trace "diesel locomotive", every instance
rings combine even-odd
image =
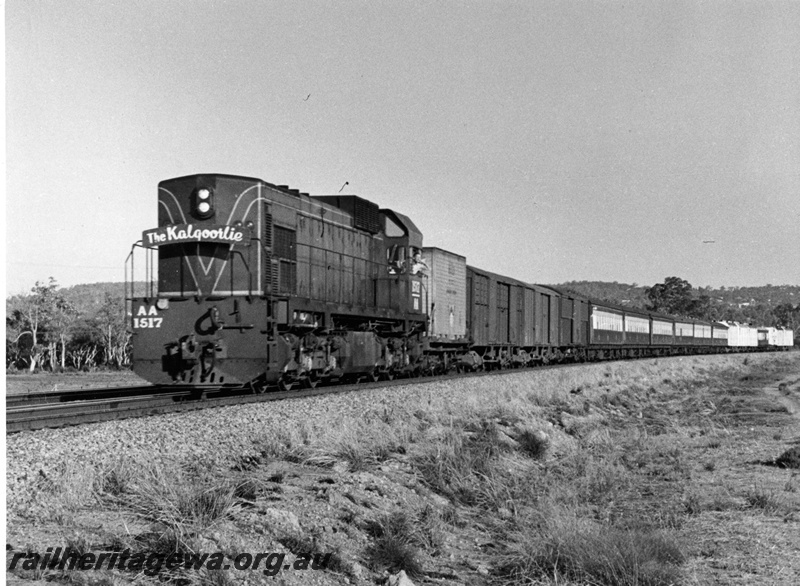
[[[161,181],[158,187],[158,227],[144,231],[126,261],[126,296],[130,304],[134,372],[151,383],[186,385],[194,387],[248,386],[256,393],[272,388],[314,387],[321,382],[415,376],[458,370],[502,368],[562,361],[732,351],[751,347],[728,335],[729,325],[674,318],[594,301],[556,288],[529,284],[469,266],[463,256],[423,244],[423,235],[410,218],[355,195],[312,195],[254,178],[219,174],[199,174]],[[791,331],[775,330],[773,347],[791,346]],[[143,284],[134,278],[142,263],[147,276]]]
[[[422,234],[408,217],[354,195],[315,196],[257,179],[219,174],[201,174],[162,181],[158,188],[158,228],[146,230],[129,258],[131,275],[135,272],[136,248],[145,248],[146,291],[137,293],[131,278],[130,291],[134,371],[150,382],[198,385],[248,384],[261,391],[271,384],[286,388],[296,384],[312,387],[322,380],[349,377],[387,377],[418,372],[430,366],[423,356],[422,344],[427,322],[422,273],[414,268],[414,258],[421,255]]]

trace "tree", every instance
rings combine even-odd
[[[774,321],[774,325],[791,329],[796,331],[800,326],[800,303],[796,307],[789,303],[783,303],[778,305],[773,309]]]
[[[70,332],[68,352],[68,359],[71,365],[77,369],[84,369],[96,365],[96,359],[103,344],[102,336],[98,326],[94,319],[83,317],[74,322],[69,331]]]
[[[121,366],[128,364],[130,355],[129,348],[131,333],[128,331],[124,300],[106,293],[104,302],[98,311],[95,318],[98,328],[101,334],[102,344],[104,349],[105,361],[107,365]]]
[[[691,284],[684,280],[677,277],[667,277],[663,283],[657,284],[646,290],[646,294],[650,301],[648,308],[653,311],[671,314],[682,315],[688,316],[692,308],[693,302]]]
[[[74,305],[64,298],[60,292],[56,292],[52,300],[47,331],[45,337],[49,344],[50,350],[50,364],[51,370],[55,370],[58,357],[58,344],[61,348],[60,365],[62,369],[66,367],[66,359],[67,345],[71,332],[72,327],[77,317],[78,313]]]
[[[58,305],[63,299],[58,292],[58,284],[51,276],[47,285],[41,283],[37,281],[31,291],[32,295],[20,298],[17,309],[17,319],[22,328],[17,340],[28,334],[31,338],[30,361],[30,370],[32,373],[44,357],[45,349],[41,343],[43,336],[43,332],[47,327],[55,312]]]

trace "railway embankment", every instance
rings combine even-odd
[[[414,584],[715,584],[794,584],[800,571],[800,474],[795,451],[800,450],[800,353],[680,358],[607,363],[395,387],[387,389],[20,433],[7,436],[7,560],[19,559],[6,578],[26,584],[44,580],[98,584],[141,583],[358,584],[397,583],[401,569]],[[32,555],[61,547],[93,555],[127,552],[139,565],[89,571],[34,567]],[[220,564],[198,568],[147,566],[147,556],[177,554],[211,554]],[[282,565],[268,572],[236,569],[258,553],[279,554]],[[317,570],[303,569],[304,553],[319,562]]]

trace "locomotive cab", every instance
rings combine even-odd
[[[384,227],[384,245],[386,264],[385,273],[378,278],[376,292],[379,303],[388,305],[409,313],[424,314],[427,300],[426,295],[427,264],[422,256],[422,234],[408,217],[388,209],[381,209],[381,217]]]

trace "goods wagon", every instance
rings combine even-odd
[[[638,312],[626,309],[624,317],[624,338],[627,345],[645,346],[651,344],[651,321],[649,315],[645,312]]]
[[[728,346],[734,348],[739,348],[758,347],[757,330],[747,325],[735,322],[731,322],[726,324],[723,321],[723,325],[728,325]]]
[[[694,324],[689,320],[684,319],[676,319],[674,326],[675,330],[675,334],[674,338],[676,346],[686,346],[695,345],[696,341],[694,335]]]
[[[777,328],[777,340],[776,345],[780,347],[789,347],[793,346],[794,338],[793,332],[791,329],[781,328]]]
[[[694,344],[697,346],[712,346],[712,331],[713,325],[709,322],[693,321],[694,329]]]
[[[720,322],[716,322],[711,324],[712,328],[712,345],[719,347],[728,347],[728,326]]]
[[[669,317],[653,314],[651,318],[651,338],[653,346],[670,346],[675,344],[675,320]]]
[[[776,328],[772,327],[757,328],[757,346],[762,347],[777,346],[778,337]]]
[[[622,345],[624,340],[624,314],[623,310],[614,308],[609,306],[603,306],[596,304],[591,304],[589,344],[592,346],[613,345]]]
[[[551,290],[558,300],[559,308],[559,337],[558,344],[562,352],[572,354],[578,347],[583,348],[588,344],[589,330],[589,299],[562,289],[550,286],[541,288]]]
[[[643,346],[651,343],[650,314],[644,311],[608,304],[591,303],[591,331],[589,341],[590,345]]]
[[[506,361],[521,363],[556,359],[559,355],[560,330],[560,308],[559,293],[549,288],[528,284],[467,265],[467,328],[474,350],[481,354],[490,366]]]
[[[441,343],[464,342],[467,338],[467,293],[466,286],[467,274],[466,257],[434,247],[425,247],[423,251],[423,261],[427,268],[426,273],[427,279],[423,281],[427,301],[426,305],[429,319],[428,338],[432,344]]]

